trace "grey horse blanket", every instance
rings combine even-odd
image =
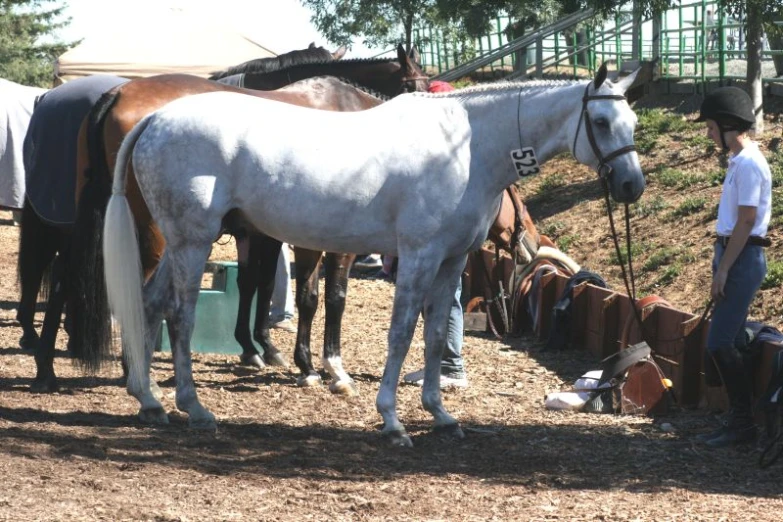
[[[25,174],[23,158],[23,144],[35,103],[36,98],[46,92],[46,89],[21,85],[4,79],[0,79],[0,208],[13,209],[19,209],[23,207],[25,191]]]
[[[31,118],[24,144],[24,158],[28,201],[41,219],[53,225],[64,226],[74,224],[76,217],[75,198],[77,143],[78,132],[83,120],[103,93],[129,80],[120,77],[104,75],[97,75],[77,79],[54,88],[41,96]]]

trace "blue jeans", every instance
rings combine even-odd
[[[441,366],[441,374],[456,378],[460,378],[464,377],[464,372],[463,359],[461,354],[463,342],[463,312],[460,300],[462,287],[461,276],[452,302],[449,318],[447,338],[447,345],[443,352]]]
[[[283,242],[281,249],[275,276],[275,283],[271,301],[270,311],[269,315],[271,324],[277,323],[287,319],[293,319],[295,306],[291,284],[290,259],[289,246]]]
[[[723,348],[734,346],[738,348],[744,347],[746,343],[744,327],[747,317],[749,308],[767,272],[766,260],[763,248],[759,246],[746,245],[741,252],[729,270],[724,290],[725,297],[721,301],[716,301],[707,340],[707,350],[713,353]],[[720,244],[716,242],[712,268],[714,274],[726,249]]]

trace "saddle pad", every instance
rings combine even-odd
[[[41,219],[50,224],[60,226],[74,224],[76,215],[75,200],[77,142],[78,132],[82,122],[94,104],[104,92],[128,80],[115,76],[97,75],[77,79],[59,86],[45,93],[39,100],[32,115],[24,144],[24,161],[26,173],[26,187],[28,200]]]
[[[0,207],[10,209],[21,209],[24,203],[25,185],[25,174],[23,158],[23,144],[34,107],[36,98],[46,92],[46,89],[25,86],[9,81],[0,79]]]

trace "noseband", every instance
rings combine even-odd
[[[418,76],[407,77],[402,79],[400,87],[397,94],[403,93],[406,88],[413,84],[414,89],[415,91],[415,82],[421,81],[423,80],[428,81],[431,79],[425,75],[416,75]]]
[[[594,100],[626,100],[625,95],[588,95],[590,84],[587,84],[583,98],[583,105],[574,139],[573,150],[574,157],[576,157],[576,147],[580,129],[583,119],[587,136],[593,152],[600,162],[597,169],[600,178],[606,179],[611,175],[612,169],[608,162],[624,154],[632,152],[636,150],[633,144],[619,148],[605,156],[602,153],[596,142],[591,121],[589,115],[588,106],[588,102]]]

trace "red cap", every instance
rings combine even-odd
[[[456,90],[449,82],[434,80],[430,82],[428,92],[433,93],[448,92]]]

